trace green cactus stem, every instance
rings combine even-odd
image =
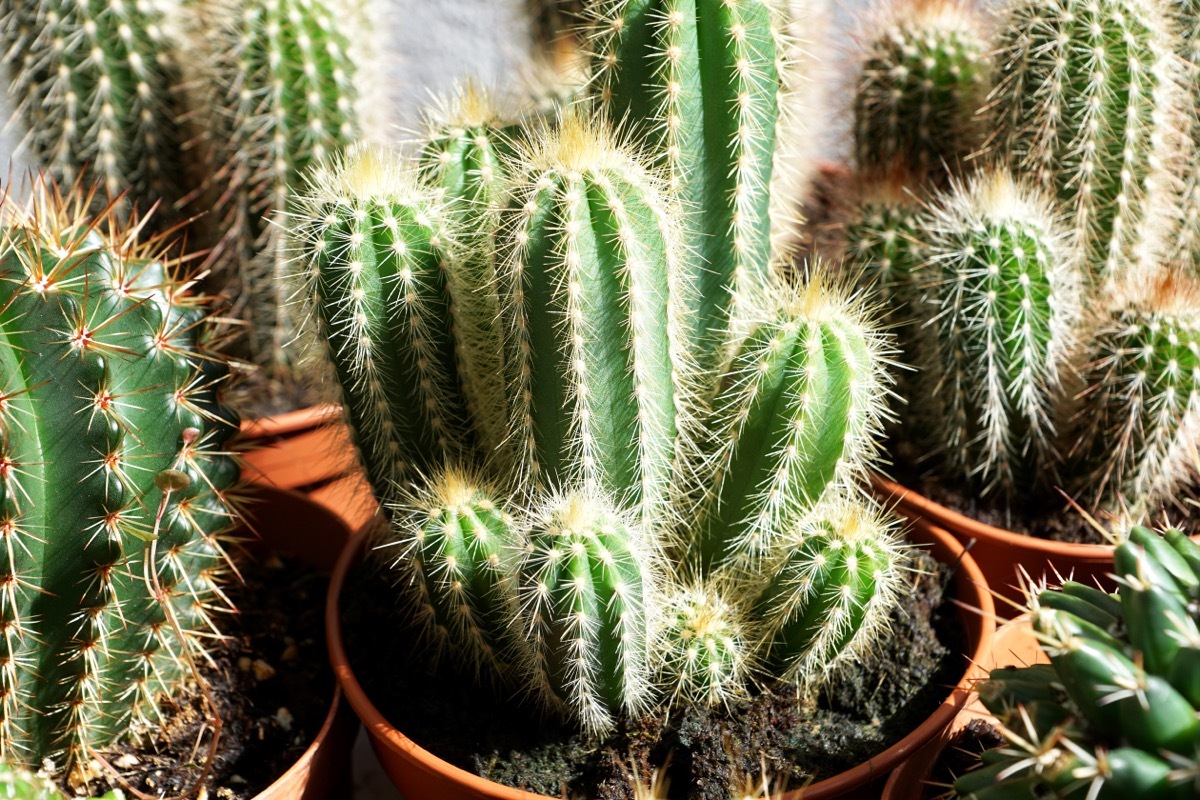
[[[906,570],[904,550],[897,533],[897,520],[866,499],[833,497],[798,523],[783,537],[777,552],[783,555],[755,603],[754,616],[768,628],[762,647],[765,665],[777,678],[803,686],[817,685],[843,665],[866,655],[887,631],[891,613],[901,593]]]
[[[552,494],[533,512],[525,557],[520,568],[519,593],[528,649],[525,667],[533,690],[547,704],[568,711],[590,735],[609,731],[619,711],[635,715],[648,709],[656,696],[650,662],[652,613],[658,607],[659,579],[654,569],[653,548],[642,529],[610,502],[588,490]]]
[[[51,762],[57,772],[88,767],[93,753],[114,743],[135,725],[157,718],[159,705],[193,679],[191,663],[214,633],[213,612],[228,606],[220,586],[225,560],[218,536],[235,517],[228,492],[239,470],[223,446],[237,428],[235,415],[219,404],[217,393],[228,367],[211,349],[203,302],[188,294],[189,283],[176,276],[176,265],[158,260],[154,245],[140,247],[112,212],[97,221],[87,216],[90,195],[61,196],[54,186],[37,181],[27,208],[7,201],[0,213],[0,528],[5,546],[0,549],[0,755],[35,768]]]
[[[704,494],[697,515],[696,540],[685,545],[690,559],[703,575],[734,561],[757,560],[767,555],[789,522],[815,506],[830,486],[851,486],[865,474],[877,451],[876,438],[888,413],[886,405],[890,382],[885,365],[891,351],[889,339],[876,326],[862,298],[840,285],[819,262],[810,269],[805,285],[797,288],[778,281],[766,294],[770,304],[750,318],[759,321],[741,347],[723,381],[713,418],[707,422],[715,449],[696,470],[696,491]]]
[[[1188,140],[1193,148],[1200,147],[1200,4],[1193,0],[1168,0],[1168,6],[1178,31],[1176,51],[1189,68],[1187,85],[1188,91],[1186,103],[1190,109],[1187,119]],[[1184,183],[1181,193],[1183,214],[1173,252],[1174,260],[1186,266],[1194,274],[1200,274],[1200,165],[1194,158],[1184,169]]]
[[[919,275],[926,299],[920,311],[932,316],[920,322],[932,328],[931,347],[920,353],[917,394],[938,400],[928,424],[956,477],[1009,500],[1050,474],[1057,462],[1058,409],[1074,387],[1069,367],[1076,352],[1075,328],[1081,316],[1082,284],[1068,234],[1062,232],[1053,206],[1002,170],[977,176],[941,199],[923,233],[924,264]]]
[[[660,683],[674,701],[690,705],[725,705],[744,694],[746,681],[751,667],[751,654],[741,610],[727,599],[733,590],[731,586],[712,583],[675,587],[665,598],[661,630],[655,643],[661,672]]]
[[[655,176],[616,144],[608,131],[569,116],[522,154],[515,171],[498,243],[502,303],[509,336],[506,363],[513,410],[511,429],[523,474],[545,487],[594,482],[625,508],[636,508],[646,519],[664,512],[669,493],[673,462],[688,403],[689,352],[685,342],[686,287],[681,278],[681,250],[674,211]]]
[[[0,45],[11,75],[10,95],[28,132],[27,141],[36,157],[63,186],[82,178],[85,185],[95,179],[112,199],[127,191],[143,213],[157,202],[169,207],[183,195],[181,136],[176,95],[181,80],[174,45],[164,30],[164,15],[156,4],[147,2],[64,2],[60,0],[3,0],[0,4]]]
[[[1179,165],[1182,141],[1177,110],[1182,99],[1182,71],[1165,7],[1155,0],[1022,0],[1009,5],[1000,24],[997,61],[998,84],[993,96],[1000,148],[1012,167],[1057,195],[1074,226],[1096,281],[1119,276],[1134,269],[1153,268],[1164,252],[1178,213],[1174,183]]]
[[[782,239],[788,227],[786,210],[771,205],[777,182],[786,181],[789,99],[796,82],[787,5],[776,0],[596,0],[590,9],[596,75],[594,92],[601,108],[614,122],[627,122],[649,141],[688,213],[685,220],[695,257],[689,260],[697,288],[690,310],[691,337],[700,344],[699,363],[703,369],[718,369],[725,357],[725,335],[742,304],[762,288],[772,261],[772,234]]]
[[[979,113],[984,107],[990,87],[987,29],[983,15],[964,0],[902,0],[867,20],[854,99],[854,158],[861,174],[882,177],[898,167],[935,178],[959,172],[965,159],[983,146],[984,132]]]

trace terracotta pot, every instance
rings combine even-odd
[[[1035,581],[1047,580],[1056,584],[1060,576],[1091,584],[1097,582],[1107,590],[1115,590],[1115,585],[1108,575],[1111,570],[1114,547],[1105,545],[1063,543],[1012,532],[986,525],[947,508],[915,492],[875,475],[871,480],[878,498],[886,504],[892,504],[906,516],[923,519],[948,531],[967,547],[982,570],[992,591],[1020,605],[1016,607],[1004,602],[998,604],[998,613],[1007,619],[1020,614],[1024,604],[1019,575],[1021,568]]]
[[[248,512],[248,524],[259,537],[245,547],[253,555],[271,550],[287,552],[325,573],[331,571],[341,550],[350,538],[350,530],[337,515],[296,492],[261,487],[255,491],[255,502]],[[350,753],[359,728],[359,721],[344,697],[339,685],[334,685],[330,707],[320,731],[304,753],[283,775],[256,796],[256,800],[317,800],[348,797]]]
[[[550,800],[541,796],[495,784],[452,765],[429,753],[391,725],[372,703],[355,677],[343,644],[339,600],[348,573],[360,558],[365,538],[361,531],[342,553],[330,585],[326,619],[327,637],[334,670],[350,703],[364,723],[373,748],[387,774],[404,796],[411,798],[437,798],[441,800]],[[924,724],[872,759],[848,771],[784,796],[786,800],[821,800],[825,798],[863,796],[877,795],[883,781],[893,768],[939,734],[949,724],[970,695],[965,676]],[[918,520],[908,538],[918,545],[928,545],[932,555],[944,563],[958,563],[954,581],[956,599],[960,600],[959,614],[967,633],[970,663],[978,661],[990,650],[995,627],[993,606],[981,573],[972,558],[950,535]]]
[[[975,719],[995,721],[974,695],[971,700],[946,730],[893,772],[887,781],[881,800],[923,800],[929,778],[936,763],[955,734]],[[996,631],[993,648],[987,659],[978,665],[973,677],[978,680],[984,679],[992,668],[1007,666],[1022,666],[1050,661],[1039,646],[1025,615],[1004,624]],[[932,796],[945,796],[945,786],[937,786]]]
[[[321,484],[344,474],[354,466],[354,452],[338,406],[324,405],[305,408],[270,417],[246,420],[242,423],[240,440],[247,450],[243,455],[245,477],[252,482],[284,489],[304,489]]]

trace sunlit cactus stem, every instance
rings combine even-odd
[[[1200,148],[1200,4],[1193,0],[1169,0],[1168,5],[1178,30],[1177,51],[1188,67],[1187,94],[1183,101],[1191,112],[1187,116],[1187,134],[1191,148]],[[1200,160],[1193,159],[1186,165],[1181,196],[1183,213],[1173,252],[1174,260],[1182,264],[1194,274],[1200,275]]]
[[[94,198],[80,193],[63,198],[55,187],[38,180],[27,208],[8,200],[0,209],[0,529],[8,546],[0,550],[0,571],[9,578],[0,587],[0,754],[36,769],[50,763],[57,773],[92,769],[92,755],[159,718],[159,706],[196,679],[191,662],[205,651],[216,630],[213,613],[230,609],[220,585],[226,559],[218,537],[235,518],[228,491],[240,472],[224,444],[237,431],[236,416],[220,404],[218,391],[229,367],[214,350],[203,301],[190,296],[177,264],[157,260],[159,246],[140,246],[111,211],[98,220],[87,215]]]
[[[733,586],[711,583],[675,587],[668,591],[663,602],[661,630],[656,639],[656,655],[661,673],[660,681],[666,693],[677,703],[706,705],[726,705],[744,694],[752,660],[748,634],[741,609],[729,599],[736,590]]]
[[[498,240],[501,297],[509,341],[506,351],[507,393],[513,405],[511,431],[521,473],[545,487],[594,483],[620,503],[648,518],[665,512],[680,429],[686,424],[688,352],[684,342],[686,287],[681,278],[681,250],[675,212],[656,177],[614,141],[608,130],[568,115],[557,128],[531,144],[516,166]]]
[[[724,335],[739,304],[764,284],[772,258],[772,186],[784,178],[788,100],[797,80],[790,52],[788,4],[774,0],[595,0],[589,9],[596,74],[593,88],[601,109],[612,121],[630,125],[651,143],[688,212],[689,245],[696,253],[690,261],[698,288],[691,309],[692,336],[701,344],[699,363],[706,369],[719,367],[724,355]],[[775,208],[774,230],[787,228],[781,209]]]

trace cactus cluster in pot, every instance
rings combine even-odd
[[[1007,744],[982,753],[982,766],[959,777],[953,785],[958,797],[979,800],[1025,797],[1056,798],[1193,798],[1200,786],[1200,616],[1200,547],[1177,529],[1158,533],[1136,526],[1116,548],[1113,565],[1120,589],[1113,595],[1073,581],[1032,594],[1031,621],[1049,664],[996,669],[978,688],[980,699],[997,720]]]

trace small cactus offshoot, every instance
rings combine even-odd
[[[744,694],[746,681],[751,665],[751,651],[742,610],[728,599],[734,587],[716,582],[677,587],[668,592],[664,601],[661,628],[656,645],[661,673],[660,682],[673,701],[701,705],[724,705]]]

